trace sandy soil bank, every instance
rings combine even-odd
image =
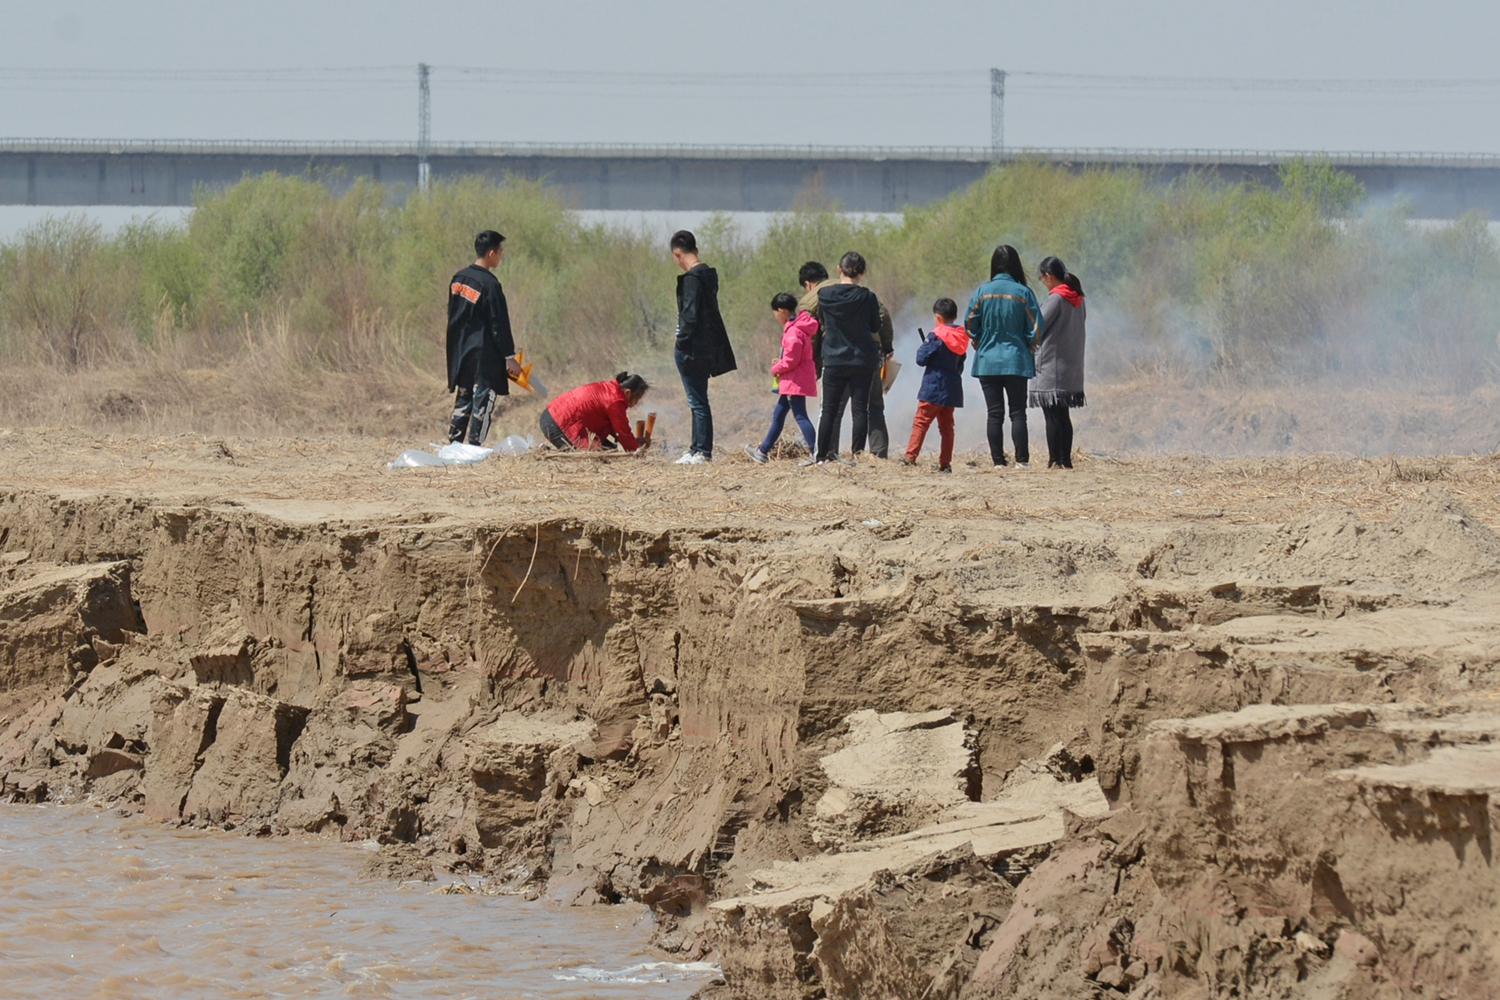
[[[879,462],[837,469],[533,457],[437,471],[383,469],[403,444],[362,439],[129,438],[58,432],[0,432],[0,780],[12,800],[106,798],[167,821],[382,841],[376,872],[418,877],[436,865],[486,872],[496,888],[581,904],[639,898],[657,911],[659,943],[688,957],[719,955],[726,997],[1495,996],[1500,960],[1500,891],[1491,846],[1500,812],[1500,460],[1082,460],[1075,472],[899,469]]]

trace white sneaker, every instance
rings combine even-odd
[[[1029,463],[1018,462],[1014,464],[1016,469],[1029,469],[1030,467]]]
[[[697,452],[688,452],[676,460],[675,464],[688,465],[703,464],[711,460]]]

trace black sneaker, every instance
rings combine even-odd
[[[944,465],[939,467],[937,471],[940,473],[952,473],[952,469],[951,465]]]

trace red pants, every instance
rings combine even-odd
[[[905,456],[907,462],[915,462],[922,448],[929,427],[936,419],[940,435],[940,466],[947,466],[951,465],[954,443],[954,406],[940,406],[927,402],[919,402]]]

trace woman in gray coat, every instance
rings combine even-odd
[[[1048,256],[1039,265],[1039,276],[1049,293],[1041,305],[1041,327],[1036,354],[1036,373],[1030,384],[1028,405],[1043,409],[1049,453],[1048,468],[1071,468],[1073,430],[1069,409],[1085,406],[1084,373],[1086,308],[1081,282],[1056,256]]]

